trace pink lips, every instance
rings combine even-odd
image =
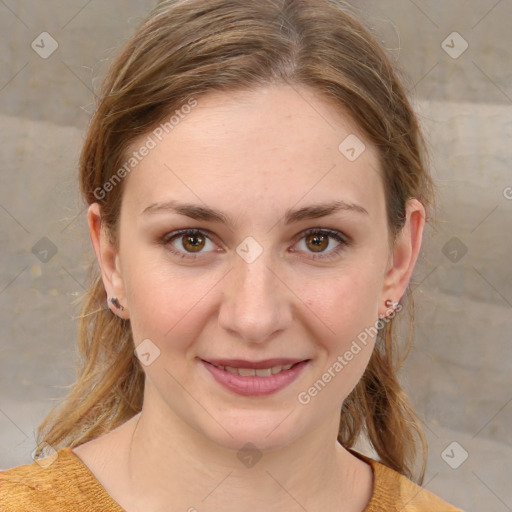
[[[218,366],[228,366],[236,368],[253,368],[255,369],[268,368],[276,366],[285,366],[291,364],[295,364],[304,360],[305,359],[277,358],[269,359],[256,362],[238,359],[209,359],[205,361]]]
[[[309,360],[304,361],[288,359],[269,359],[258,363],[238,360],[211,360],[211,363],[200,359],[200,363],[208,370],[215,380],[226,388],[238,394],[246,396],[263,396],[271,394],[284,388],[296,379],[308,364]],[[257,376],[245,376],[234,374],[217,367],[210,363],[239,368],[268,368],[272,366],[283,366],[296,363],[293,367],[273,375],[261,377]]]

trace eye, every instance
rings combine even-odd
[[[207,242],[209,242],[215,247],[209,236],[203,231],[196,229],[183,229],[165,235],[162,239],[162,243],[173,253],[182,258],[196,259],[197,258],[196,254],[209,251],[203,251],[201,250],[207,246]]]
[[[306,248],[306,252],[313,252],[312,259],[328,259],[336,257],[347,247],[351,244],[350,239],[340,232],[328,229],[322,229],[314,228],[301,233],[299,242],[304,241],[304,245]],[[334,249],[327,251],[326,250],[331,244],[329,239],[334,239],[338,244]]]
[[[329,259],[335,257],[347,247],[351,245],[350,239],[340,232],[328,229],[313,228],[304,232],[299,235],[299,243],[304,240],[305,252],[313,253],[311,259]],[[161,241],[172,253],[182,258],[196,259],[200,253],[208,252],[203,250],[210,243],[215,251],[215,246],[207,232],[197,229],[183,229],[165,235]],[[330,239],[334,239],[339,244],[329,251],[325,251],[331,244]]]

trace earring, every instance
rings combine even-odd
[[[388,299],[388,300],[385,301],[385,306],[388,308],[392,308],[394,313],[394,310],[399,306],[399,302],[393,302],[393,301]],[[379,319],[381,319],[381,320],[388,317],[390,315],[382,314],[384,315],[379,315]]]
[[[112,297],[107,300],[109,301],[113,304],[115,308],[121,311],[124,310],[124,307],[120,304],[118,299],[116,297]]]

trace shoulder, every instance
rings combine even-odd
[[[66,510],[98,510],[98,506],[105,507],[101,510],[120,512],[121,508],[109,508],[113,504],[104,502],[104,490],[78,458],[73,453],[70,447],[66,447],[46,458],[37,460],[30,464],[22,465],[6,470],[0,471],[0,500],[2,512],[39,512],[43,510],[47,512],[54,512]]]
[[[371,465],[374,473],[374,487],[372,497],[364,512],[381,512],[384,510],[391,512],[397,511],[404,512],[465,512],[460,509],[455,507],[426,489],[416,484],[403,475],[376,460],[349,449],[355,455]]]

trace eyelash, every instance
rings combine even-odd
[[[296,244],[309,235],[326,235],[340,243],[336,248],[324,253],[312,253],[311,259],[318,260],[329,260],[338,256],[343,250],[351,245],[351,240],[343,234],[335,230],[315,228],[311,228],[301,233],[297,238]],[[161,240],[161,243],[169,249],[174,254],[182,258],[187,258],[193,260],[197,259],[201,253],[192,254],[176,250],[170,243],[175,239],[184,235],[200,235],[205,237],[212,241],[207,232],[197,229],[184,229],[166,234]]]

